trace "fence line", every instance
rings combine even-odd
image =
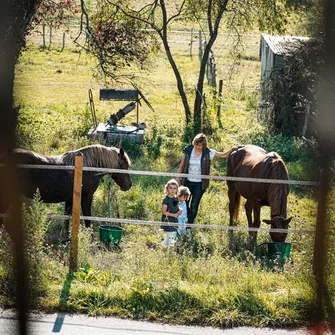
[[[242,231],[265,232],[295,233],[304,234],[314,234],[314,231],[310,230],[277,229],[269,228],[242,227],[240,226],[231,226],[196,224],[191,224],[187,223],[186,227],[209,229],[215,229],[227,231]],[[316,186],[320,183],[309,181],[279,180],[275,179],[244,178],[224,176],[215,176],[201,175],[202,178],[220,180],[242,181],[247,182],[270,183],[290,184],[301,185]],[[191,174],[187,174],[160,172],[114,169],[103,168],[83,167],[82,170],[85,171],[108,172],[113,173],[126,173],[140,175],[183,177],[195,176]],[[80,216],[80,220],[88,220],[101,222],[101,221],[117,223],[149,225],[154,226],[162,226],[162,221],[152,221],[129,219],[110,218],[104,217]],[[43,165],[20,164],[18,167],[25,168],[66,170],[74,170],[75,166]],[[60,215],[50,214],[46,217],[51,220],[58,219],[68,220],[72,219],[72,215]],[[163,225],[176,226],[181,226],[181,224],[167,222]],[[327,235],[335,236],[335,233],[331,232],[326,232]],[[0,217],[6,217],[9,215],[0,213]]]
[[[173,226],[173,227],[184,226],[192,228],[210,229],[214,229],[226,231],[242,231],[265,232],[272,232],[293,234],[312,234],[316,233],[312,230],[297,229],[263,228],[236,226],[211,225],[209,224],[192,224],[188,223],[184,224],[176,223],[164,222],[164,225]],[[79,216],[81,220],[89,220],[99,222],[103,221],[106,222],[115,223],[132,224],[148,226],[161,226],[163,222],[159,221],[153,221],[133,219],[124,219],[105,217]],[[46,217],[51,220],[60,219],[71,219],[71,215],[60,215],[50,214]],[[335,236],[335,232],[327,232],[326,235]],[[0,217],[2,216],[0,213]]]
[[[200,177],[204,179],[222,180],[235,181],[264,183],[285,184],[295,185],[312,186],[318,186],[320,183],[313,181],[284,180],[276,179],[247,178],[226,176],[208,175],[198,175],[177,173],[165,172],[144,171],[140,170],[135,170],[113,169],[107,168],[87,167],[83,167],[83,171],[90,171],[116,173],[125,173],[137,175],[155,176],[176,177]],[[25,168],[48,169],[74,170],[74,166],[54,165],[39,165],[23,164],[19,164],[18,167]]]
[[[312,230],[296,229],[266,228],[261,228],[237,226],[209,225],[211,224],[194,224],[187,223],[185,224],[168,222],[164,222],[164,226],[170,226],[177,227],[181,226],[193,228],[210,229],[214,229],[226,231],[238,231],[267,232],[272,232],[294,234],[312,234],[316,233]],[[153,221],[133,219],[125,219],[106,217],[80,216],[80,220],[88,220],[98,222],[105,221],[103,222],[130,224],[149,226],[160,226],[163,224],[162,221]],[[72,215],[47,214],[47,219],[51,220],[55,220],[59,219],[64,220],[72,220]],[[0,214],[0,218],[5,218],[10,216],[7,214]],[[335,232],[326,232],[326,235],[335,236]]]

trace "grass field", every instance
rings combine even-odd
[[[32,235],[27,246],[30,257],[31,307],[38,310],[83,312],[95,315],[116,315],[121,317],[184,324],[200,324],[218,327],[233,327],[239,325],[285,327],[311,324],[316,303],[315,284],[312,268],[314,234],[298,233],[289,235],[288,239],[292,244],[291,256],[285,266],[268,267],[264,258],[264,249],[260,247],[256,256],[248,251],[248,236],[246,232],[236,232],[230,241],[226,231],[193,229],[183,248],[165,251],[161,244],[163,237],[156,226],[123,225],[125,232],[118,251],[108,251],[98,243],[98,221],[94,225],[93,230],[97,243],[90,244],[90,231],[81,230],[80,236],[79,271],[68,276],[68,246],[58,243],[62,223],[59,219],[49,222],[46,218],[46,213],[62,213],[63,205],[46,206],[35,199],[25,211],[27,229]],[[68,45],[61,53],[56,45],[44,51],[31,39],[16,68],[15,103],[21,106],[18,133],[18,145],[47,154],[58,154],[90,143],[86,135],[92,124],[87,91],[92,88],[98,121],[103,122],[126,103],[120,102],[100,101],[98,91],[104,85],[92,79],[92,70],[96,65],[87,53]],[[212,129],[208,145],[220,151],[237,144],[254,143],[281,154],[287,164],[292,180],[309,180],[314,177],[312,149],[300,139],[269,134],[265,126],[257,121],[257,107],[260,66],[258,55],[259,35],[246,36],[247,46],[243,57],[234,63],[229,53],[227,35],[222,35],[214,51],[218,72],[218,78],[224,81],[221,117],[217,118],[217,112],[210,89],[205,88],[208,101],[207,118]],[[127,69],[137,75],[138,85],[154,108],[154,113],[144,104],[140,107],[140,120],[147,124],[144,145],[137,146],[127,142],[114,144],[124,146],[133,162],[132,170],[176,172],[181,156],[181,150],[188,142],[184,141],[185,126],[182,106],[176,89],[175,80],[162,53],[152,59],[145,70]],[[127,192],[120,192],[114,183],[111,187],[111,200],[108,204],[108,179],[104,180],[94,197],[93,216],[121,218],[159,221],[161,201],[167,177],[133,176],[133,188]],[[288,201],[288,215],[294,215],[290,228],[296,230],[313,230],[316,222],[317,192],[310,187],[292,186]],[[228,225],[228,200],[226,182],[212,181],[205,193],[197,220],[199,224]],[[194,44],[194,55],[190,56],[189,34],[175,34],[173,44],[189,96],[192,100],[198,62]],[[0,300],[2,305],[11,306],[14,300],[10,251],[11,243],[5,235],[0,235],[3,243],[0,252]],[[334,301],[334,264],[332,251],[327,272],[330,289],[329,298]],[[215,160],[212,169],[212,175],[224,175],[226,160]],[[136,121],[136,113],[130,113],[121,122],[127,124]],[[259,233],[258,244],[268,241],[268,233]],[[238,221],[241,226],[247,226],[244,212]],[[263,208],[261,218],[269,218],[269,209]],[[334,239],[330,237],[330,251],[334,250]],[[117,85],[112,88],[126,87]]]

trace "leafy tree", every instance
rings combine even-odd
[[[158,46],[152,33],[145,30],[145,23],[137,22],[130,18],[123,15],[119,9],[112,6],[107,6],[101,1],[97,0],[95,13],[89,18],[88,10],[85,4],[85,0],[81,0],[81,9],[82,13],[80,33],[75,40],[77,44],[90,51],[99,61],[99,66],[97,76],[102,75],[106,80],[110,79],[114,81],[118,81],[119,77],[116,70],[135,63],[140,66],[144,64],[151,52],[158,48]],[[81,44],[80,39],[83,32],[86,37],[84,44]],[[125,78],[132,80],[131,76],[121,76]]]
[[[43,42],[45,39],[45,26],[48,26],[50,30],[50,37],[53,28],[56,29],[63,25],[69,30],[69,26],[74,17],[79,11],[78,5],[75,0],[42,0],[37,7],[34,17],[29,29],[31,30],[41,25],[43,30]],[[45,49],[45,41],[43,46]]]
[[[53,28],[58,28],[62,25],[65,25],[69,30],[69,25],[75,14],[79,12],[78,5],[75,0],[66,0],[62,1],[48,0],[42,0],[37,7],[33,20],[29,28],[32,29],[39,25],[47,25]]]
[[[229,0],[179,0],[169,4],[164,0],[154,0],[141,5],[137,2],[131,0],[119,2],[111,0],[98,0],[97,12],[92,21],[94,26],[89,28],[91,45],[94,45],[94,49],[99,58],[104,74],[111,77],[116,76],[112,72],[117,64],[114,57],[108,58],[108,49],[117,50],[101,42],[101,27],[103,27],[103,36],[112,36],[115,40],[120,33],[129,43],[121,55],[125,55],[126,63],[133,60],[129,55],[135,58],[139,57],[134,50],[140,50],[140,62],[144,61],[146,54],[149,50],[148,43],[156,37],[160,40],[177,81],[177,86],[185,112],[185,119],[188,124],[192,121],[191,108],[184,87],[183,79],[169,44],[169,31],[175,22],[180,21],[196,23],[207,38],[206,45],[200,63],[198,79],[196,86],[193,116],[193,120],[196,133],[201,129],[201,107],[203,99],[203,91],[206,67],[210,52],[217,38],[219,31],[225,28],[236,32],[238,37],[249,28],[253,28],[256,23],[261,30],[281,32],[286,24],[287,10],[284,0],[239,0],[235,1]],[[123,35],[128,25],[132,28],[133,36]],[[236,43],[240,42],[240,38],[236,38]],[[85,0],[81,0],[82,6]]]

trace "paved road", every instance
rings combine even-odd
[[[207,327],[181,326],[176,326],[129,320],[124,320],[111,317],[90,317],[82,315],[71,315],[60,313],[56,314],[43,314],[39,315],[35,314],[29,317],[29,324],[28,335],[46,335],[50,334],[73,335],[151,335],[309,335],[314,333],[309,332],[305,329],[287,330],[274,330],[266,328],[259,329],[242,327],[224,330]],[[18,334],[16,329],[17,323],[17,319],[14,312],[7,310],[2,310],[0,316],[0,335],[14,335]],[[324,333],[331,335],[331,331]]]

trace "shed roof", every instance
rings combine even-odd
[[[296,36],[281,36],[277,35],[261,34],[261,35],[274,54],[279,55],[291,54],[293,52],[301,45],[301,43],[308,41],[309,39],[308,37]]]

